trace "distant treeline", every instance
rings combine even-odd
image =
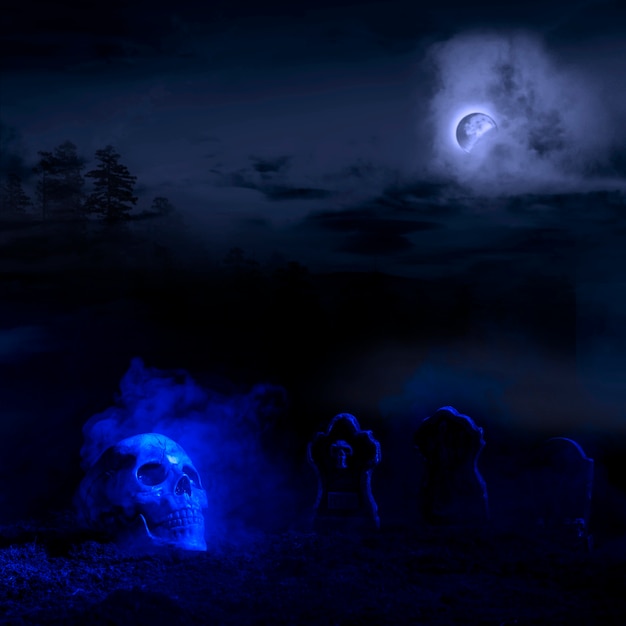
[[[137,177],[131,174],[127,166],[120,162],[121,156],[111,144],[95,152],[96,167],[86,172],[86,159],[78,154],[76,145],[66,140],[51,151],[38,151],[39,159],[32,170],[37,177],[34,200],[25,192],[21,175],[15,171],[9,171],[0,183],[0,219],[18,219],[26,217],[37,217],[43,220],[82,220],[90,216],[96,216],[111,223],[127,220],[138,199],[134,194]],[[155,197],[151,208],[153,213],[163,215],[173,212],[173,207],[167,198]],[[86,179],[91,179],[91,184],[87,190]]]

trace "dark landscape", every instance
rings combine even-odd
[[[376,272],[314,273],[294,260],[270,267],[247,258],[244,250],[233,250],[218,264],[197,257],[194,267],[178,265],[172,249],[164,263],[140,220],[113,227],[92,225],[67,247],[64,224],[5,227],[6,251],[17,240],[20,250],[2,258],[13,269],[3,272],[3,327],[26,333],[11,353],[6,343],[2,380],[5,448],[2,477],[2,607],[8,624],[98,623],[107,624],[189,623],[258,624],[619,624],[626,614],[622,591],[625,580],[626,502],[622,429],[593,425],[613,410],[569,381],[535,379],[521,362],[536,353],[567,365],[575,362],[582,321],[577,317],[570,258],[579,248],[571,233],[554,230],[550,244],[542,248],[540,232],[528,230],[523,239],[537,241],[533,256],[527,247],[510,259],[518,289],[492,289],[502,264],[481,260],[492,251],[480,249],[481,271],[469,275],[453,270],[437,280],[413,279]],[[209,448],[225,442],[180,439],[209,484],[226,483],[236,495],[220,510],[221,521],[209,532],[207,552],[128,553],[78,523],[72,501],[82,475],[80,454],[86,420],[120,403],[120,381],[137,356],[156,381],[182,368],[199,386],[233,398],[264,384],[265,410],[257,406],[254,424],[237,423],[222,435],[249,457],[232,463],[202,461]],[[488,488],[491,518],[486,526],[433,527],[420,518],[418,499],[423,468],[411,438],[419,423],[440,406],[455,405],[484,428],[486,445],[478,464]],[[381,529],[362,533],[315,533],[311,525],[316,489],[316,474],[306,460],[306,443],[338,412],[349,411],[381,442],[382,462],[373,472],[372,491],[379,506]],[[570,541],[566,532],[548,534],[536,525],[531,501],[543,484],[530,478],[532,454],[550,436],[572,436],[596,462],[588,545]],[[137,432],[167,428],[180,434],[188,417],[182,409],[166,423],[157,411],[156,428],[147,420]],[[502,340],[518,348],[520,365],[506,360],[496,349]],[[556,258],[551,277],[537,270],[535,254]],[[603,207],[617,232],[621,205]],[[512,400],[527,393],[544,396],[516,407]],[[404,219],[412,219],[416,208],[402,207]],[[491,379],[475,373],[501,368]],[[516,391],[514,374],[528,377]],[[526,350],[510,337],[526,337]],[[56,259],[55,268],[46,270],[46,259]]]
[[[8,6],[0,25],[0,499],[0,625],[301,625],[622,626],[626,620],[626,50],[624,8],[618,0],[496,2],[444,0],[428,7],[403,0],[288,3],[283,1],[141,2],[93,6],[28,2]]]

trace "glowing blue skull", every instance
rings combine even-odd
[[[203,510],[208,508],[207,496],[201,484],[200,477],[191,460],[180,445],[164,435],[153,433],[146,433],[127,438],[108,448],[88,471],[79,488],[77,499],[79,511],[88,527],[105,533],[119,544],[129,548],[139,549],[166,546],[189,550],[206,550]]]

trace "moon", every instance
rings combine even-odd
[[[463,117],[457,125],[456,134],[456,138],[459,145],[465,152],[470,153],[477,142],[487,134],[498,128],[494,120],[486,114],[479,112],[473,112]]]

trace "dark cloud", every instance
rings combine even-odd
[[[222,171],[218,166],[210,170],[218,186],[255,190],[261,193],[269,201],[311,200],[319,200],[331,197],[336,194],[335,190],[299,185],[295,182],[289,182],[289,167],[292,157],[285,156],[274,158],[268,158],[250,157],[252,166],[229,172]]]
[[[336,250],[359,255],[391,255],[411,249],[413,245],[406,235],[412,233],[437,229],[439,225],[430,221],[395,218],[366,209],[357,209],[353,210],[312,213],[299,226],[300,230],[313,231],[317,230],[342,235],[336,245]]]
[[[549,31],[554,38],[565,40],[578,38],[589,30],[619,32],[620,7],[617,1],[583,3],[580,9],[563,0],[532,1],[510,4],[485,0],[468,5],[457,0],[444,0],[428,7],[403,0],[364,2],[360,0],[338,3],[328,1],[297,5],[280,0],[258,4],[249,0],[227,2],[223,0],[207,3],[188,0],[175,3],[141,1],[130,4],[116,0],[95,10],[90,4],[62,3],[36,2],[16,3],[4,12],[0,36],[3,63],[6,68],[65,67],[87,63],[93,68],[95,63],[141,58],[173,56],[226,61],[226,56],[243,60],[265,35],[271,35],[274,61],[291,63],[299,59],[338,55],[354,56],[384,52],[394,54],[410,53],[418,42],[446,37],[463,28],[524,26]],[[281,49],[280,38],[291,41],[291,49]],[[289,33],[297,34],[303,45],[293,48],[298,36],[289,37]]]
[[[326,189],[286,184],[280,181],[288,180],[290,165],[293,158],[285,155],[273,158],[250,157],[253,167],[240,170],[225,177],[222,181],[233,186],[259,190],[268,200],[275,201],[300,200],[316,200],[328,198],[334,195],[333,191]],[[214,169],[214,173],[220,173]]]
[[[412,248],[411,242],[405,237],[392,232],[363,232],[349,235],[339,247],[339,251],[368,256],[384,254],[389,255],[407,250]]]
[[[296,187],[282,186],[272,186],[262,190],[265,196],[270,200],[274,200],[278,201],[285,200],[317,200],[329,198],[334,195],[333,191],[317,188]]]
[[[376,215],[374,211],[363,209],[344,211],[323,212],[311,215],[307,220],[308,223],[328,231],[376,233],[395,234],[400,235],[423,230],[430,230],[438,226],[431,222],[413,220],[393,219],[380,215]]]
[[[623,37],[626,30],[625,13],[624,4],[618,0],[598,0],[594,1],[581,3],[570,11],[564,11],[554,27],[550,28],[546,34],[549,40],[563,45],[568,44],[583,45],[587,42],[593,42],[601,46],[606,42]]]
[[[151,4],[144,2],[135,3],[131,10],[125,2],[110,2],[95,11],[93,6],[74,3],[49,3],[36,1],[14,6],[10,11],[0,30],[0,49],[2,53],[2,68],[28,70],[36,69],[63,70],[91,61],[110,61],[114,59],[125,59],[158,53],[161,39],[171,30],[167,16],[162,12],[150,10]]]

